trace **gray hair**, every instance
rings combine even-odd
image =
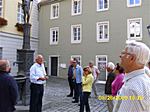
[[[127,52],[131,54],[135,54],[136,55],[136,59],[137,63],[144,65],[148,62],[150,55],[150,50],[148,46],[141,42],[137,42],[132,40],[130,40],[126,41],[127,46],[126,44]]]
[[[90,64],[94,64],[94,61],[92,60],[89,61]]]
[[[39,53],[36,57],[36,59],[42,58],[44,57],[40,54]]]
[[[107,67],[113,70],[114,70],[115,66],[112,62],[108,62]]]

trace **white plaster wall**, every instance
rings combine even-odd
[[[38,5],[37,7],[38,1],[36,0],[32,0],[34,1],[30,3],[32,3],[31,6],[31,12],[30,21],[32,25],[31,28],[31,36],[35,38],[38,38],[38,32],[39,28],[38,30],[39,23],[38,18]]]
[[[2,33],[0,33],[0,47],[2,47],[2,58],[4,59],[8,59],[10,61],[12,69],[12,75],[16,75],[18,69],[17,65],[13,66],[13,62],[16,61],[17,49],[21,49],[22,48],[22,44],[23,42],[21,37],[17,35]],[[35,55],[36,55],[38,51],[38,40],[36,39],[31,39],[30,43],[31,45],[31,49],[34,50],[35,50],[34,56]]]

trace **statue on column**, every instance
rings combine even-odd
[[[22,7],[24,15],[24,23],[29,23],[30,15],[30,2],[34,0],[22,0]]]

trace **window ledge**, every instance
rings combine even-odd
[[[97,40],[98,43],[104,43],[102,42],[106,43],[104,42],[109,42],[109,39],[105,39],[107,40],[103,39],[101,40]]]

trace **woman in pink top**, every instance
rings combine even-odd
[[[118,68],[118,72],[120,73],[116,74],[115,80],[113,81],[111,87],[112,85],[112,96],[116,96],[118,91],[119,91],[123,84],[124,74],[125,76],[123,67],[120,66],[115,69],[117,70]]]

